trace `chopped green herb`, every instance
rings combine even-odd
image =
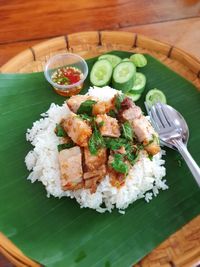
[[[152,162],[153,159],[153,155],[149,154],[148,153],[148,157]]]
[[[104,140],[100,132],[97,128],[96,126],[94,129],[94,131],[92,135],[89,140],[89,144],[88,142],[90,152],[92,155],[96,155],[99,148],[104,147],[105,145]]]
[[[67,134],[63,128],[60,124],[57,124],[55,130],[56,135],[59,137],[66,137],[67,135]]]
[[[108,148],[112,150],[115,150],[119,149],[127,143],[126,139],[120,138],[104,137],[104,141],[106,146],[106,148]]]
[[[104,121],[100,121],[102,122],[98,123],[98,127],[102,127],[105,123]]]
[[[123,155],[119,154],[115,154],[114,157],[114,159],[112,163],[111,164],[112,167],[115,171],[126,174],[127,172],[128,174],[128,165],[124,163],[123,159]]]
[[[128,143],[125,145],[126,154],[125,155],[127,159],[131,164],[132,165],[135,163],[137,156],[134,152],[132,144]]]
[[[115,107],[117,110],[118,111],[119,111],[121,107],[121,103],[122,103],[125,97],[125,95],[123,94],[117,94],[117,96],[115,98]]]
[[[75,146],[76,145],[72,142],[64,144],[59,144],[57,147],[59,152],[62,150],[71,148]]]
[[[111,110],[106,114],[111,117],[116,118],[116,114],[114,110]]]
[[[128,121],[126,122],[125,123],[121,125],[122,129],[122,136],[126,138],[127,140],[132,141],[133,139],[133,131],[132,127]]]
[[[90,122],[94,119],[92,117],[86,114],[81,114],[77,115],[82,119]]]
[[[90,116],[92,115],[92,113],[93,105],[98,102],[95,102],[97,101],[92,100],[87,100],[82,103],[81,104],[77,112],[77,114],[86,114]]]

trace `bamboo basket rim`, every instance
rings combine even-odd
[[[116,50],[138,51],[138,48],[143,53],[147,52],[160,59],[173,70],[174,70],[183,76],[189,72],[187,79],[193,82],[196,87],[200,90],[200,59],[190,54],[179,48],[168,43],[152,39],[143,35],[129,32],[115,31],[87,31],[85,32],[78,32],[63,36],[56,37],[39,43],[23,51],[12,58],[6,63],[0,67],[0,73],[36,72],[42,70],[43,64],[47,59],[47,55],[58,53],[61,51],[65,51],[77,53],[88,52],[82,56],[85,57],[92,57],[103,51]],[[169,267],[172,262],[176,266],[182,266],[189,267],[192,262],[200,261],[200,215],[199,215],[180,230],[175,233],[150,253],[146,260],[140,262],[138,267],[153,266],[161,264],[157,266],[162,266],[162,257],[158,256],[159,252],[161,255],[167,246],[166,253],[163,258],[169,257],[168,264],[164,265]],[[0,252],[8,258],[11,262],[17,266],[41,266],[41,265],[27,257],[6,237],[0,232]],[[199,238],[197,238],[199,243],[199,249],[194,249],[188,253],[185,253],[183,257],[177,257],[176,252],[173,254],[174,246],[174,240],[178,239],[187,232],[194,234],[195,233],[199,233]],[[185,240],[187,242],[188,234],[186,234],[187,238]]]
[[[196,74],[197,78],[200,78],[200,59],[193,55],[187,52],[182,49],[170,44],[171,43],[161,41],[147,37],[144,35],[129,32],[121,31],[87,31],[83,32],[78,32],[67,35],[60,36],[46,40],[24,50],[13,57],[0,67],[0,73],[8,73],[13,72],[13,65],[15,66],[16,63],[23,62],[23,59],[27,57],[27,54],[29,54],[29,62],[36,61],[37,57],[35,49],[39,50],[37,52],[45,46],[47,47],[51,47],[51,43],[60,38],[63,38],[65,41],[65,46],[67,50],[73,49],[73,44],[72,46],[70,40],[73,36],[82,35],[87,35],[96,34],[98,39],[96,45],[101,47],[102,43],[102,36],[105,34],[116,34],[132,35],[132,45],[128,48],[140,47],[144,47],[141,45],[140,38],[144,39],[148,41],[153,41],[156,46],[153,50],[165,55],[169,58],[176,60],[188,67],[190,70]],[[184,62],[177,56],[179,55],[188,58]],[[161,48],[164,46],[169,50],[163,52]],[[16,72],[18,72],[17,69],[16,67]],[[123,39],[122,42],[123,44]]]

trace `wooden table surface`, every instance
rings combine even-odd
[[[119,30],[139,33],[159,40],[168,42],[200,58],[200,0],[102,0],[60,0],[56,1],[50,0],[0,0],[0,67],[18,53],[37,43],[56,36],[65,35],[76,32],[98,30]],[[13,266],[0,255],[0,267],[9,267]]]

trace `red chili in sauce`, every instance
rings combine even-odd
[[[59,68],[53,73],[52,78],[51,76],[53,82],[58,84],[59,85],[69,85],[74,84],[80,81],[83,75],[83,73],[78,69],[74,67],[62,67],[64,68]]]

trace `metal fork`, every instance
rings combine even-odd
[[[188,127],[183,117],[173,108],[167,105],[158,102],[150,108],[146,102],[145,106],[150,117],[152,123],[156,131],[158,132],[161,143],[161,145],[164,145],[179,151],[188,166],[196,181],[200,187],[200,169],[196,163],[187,149],[187,144],[189,136],[189,132]]]

